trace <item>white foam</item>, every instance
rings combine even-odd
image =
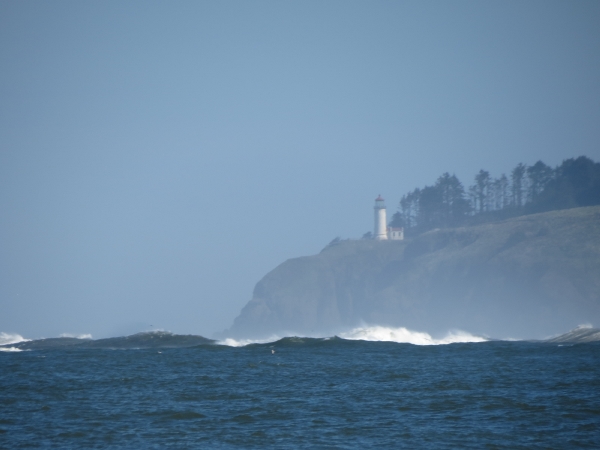
[[[403,327],[396,328],[379,326],[364,326],[340,334],[339,336],[344,339],[353,340],[380,341],[402,343],[408,343],[416,345],[437,345],[457,343],[484,342],[488,339],[473,335],[467,332],[457,330],[449,332],[443,339],[434,339],[428,333],[409,330]]]
[[[339,334],[340,338],[351,340],[380,341],[386,342],[407,343],[418,345],[439,345],[457,343],[486,342],[486,338],[473,335],[467,332],[456,330],[450,331],[446,336],[441,339],[434,339],[428,333],[409,330],[403,327],[396,328],[380,326],[362,326]],[[275,342],[285,337],[291,337],[298,336],[298,334],[284,334],[284,336],[274,335],[265,339],[238,339],[228,338],[218,341],[217,344],[234,347],[240,347],[252,344],[263,344]],[[328,340],[331,337],[326,337],[322,336],[304,336]]]
[[[64,334],[60,334],[59,337],[63,338],[67,338],[86,339],[92,339],[92,335],[90,334],[81,334],[77,335],[68,333],[62,333]]]
[[[14,347],[0,347],[0,351],[3,352],[20,352],[24,350]]]
[[[17,343],[21,342],[30,341],[29,339],[24,339],[21,335],[2,332],[0,332],[0,345],[14,344]]]
[[[266,339],[260,339],[256,340],[248,339],[241,339],[237,340],[232,338],[228,338],[216,342],[217,345],[222,345],[234,347],[240,347],[252,344],[262,344],[269,343],[277,341],[281,339],[281,337],[274,335]]]

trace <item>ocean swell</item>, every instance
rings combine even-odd
[[[458,343],[468,343],[487,342],[486,338],[473,335],[467,332],[456,330],[448,332],[446,336],[440,339],[436,339],[427,333],[409,330],[403,327],[398,328],[379,326],[364,326],[355,328],[346,332],[340,333],[337,337],[347,340],[354,340],[405,343],[416,345],[440,345]],[[234,347],[240,347],[252,344],[264,344],[273,343],[283,339],[297,336],[292,335],[280,336],[274,335],[268,338],[256,340],[248,339],[238,339],[228,338],[217,342],[217,344]],[[329,339],[329,337],[317,336],[304,336],[303,338]]]

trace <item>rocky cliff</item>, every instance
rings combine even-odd
[[[318,255],[290,259],[266,275],[255,287],[252,299],[243,309],[227,334],[240,337],[266,337],[273,334],[329,335],[362,324],[396,326],[437,334],[457,329],[499,338],[541,338],[563,332],[583,323],[600,324],[600,207],[588,207],[524,216],[497,223],[462,228],[434,230],[407,241],[344,241],[326,248]]]

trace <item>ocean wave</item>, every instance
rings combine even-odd
[[[403,327],[396,328],[379,326],[367,326],[363,327],[359,327],[339,335],[342,339],[354,340],[377,341],[403,343],[407,343],[415,345],[440,345],[458,343],[466,343],[487,342],[486,338],[481,337],[459,330],[450,331],[446,336],[440,339],[435,339],[426,332],[421,332],[413,331]]]
[[[21,335],[17,334],[9,334],[11,333],[0,332],[0,345],[17,344],[15,343],[31,341],[28,339],[24,339]]]
[[[14,347],[0,347],[0,351],[3,352],[20,352],[24,350]]]
[[[79,335],[68,333],[63,333],[58,336],[61,338],[66,338],[85,339],[93,339],[92,335],[90,334],[79,334]]]
[[[292,335],[284,337],[274,336],[263,339],[239,339],[227,338],[214,343],[218,345],[233,347],[243,347],[251,345],[257,345],[273,347],[275,346],[302,345],[316,345],[326,342],[332,343],[339,342],[349,342],[349,341],[336,336],[328,337],[314,337],[305,336]]]
[[[241,339],[237,340],[232,338],[227,338],[216,342],[215,344],[233,347],[241,347],[253,344],[268,344],[276,342],[281,340],[285,338],[277,335],[272,335],[271,337],[264,339]]]
[[[415,345],[440,345],[458,343],[468,343],[487,342],[486,338],[473,335],[467,332],[459,330],[455,330],[448,332],[446,336],[440,339],[435,339],[426,332],[420,332],[409,330],[403,327],[398,328],[379,326],[364,326],[355,328],[346,332],[342,332],[337,336],[329,337],[317,336],[302,336],[292,335],[284,336],[272,335],[271,337],[263,339],[237,339],[229,338],[216,342],[216,344],[234,347],[240,347],[255,344],[273,344],[279,342],[293,340],[300,342],[304,340],[314,340],[318,341],[329,340],[335,338],[354,341],[357,340],[377,342],[386,342],[407,343]]]

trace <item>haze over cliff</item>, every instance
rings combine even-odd
[[[317,255],[290,259],[281,264],[257,283],[252,297],[226,334],[231,336],[260,338],[276,334],[329,335],[364,324],[404,327],[437,335],[456,329],[497,338],[541,338],[564,332],[583,323],[600,324],[600,207],[594,206],[522,216],[500,222],[469,227],[436,229],[404,241],[347,240],[327,247]]]

